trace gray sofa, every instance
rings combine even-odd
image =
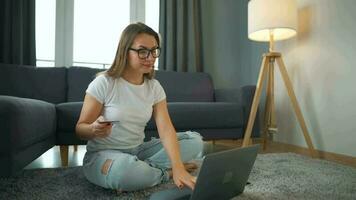
[[[19,171],[36,158],[55,145],[60,145],[65,157],[68,145],[86,144],[86,142],[77,138],[75,134],[75,125],[79,117],[86,88],[97,72],[102,70],[82,67],[54,67],[42,68],[30,66],[0,64],[0,177],[12,175]],[[254,93],[255,86],[247,86],[236,89],[214,89],[213,83],[208,73],[185,73],[179,72],[157,71],[156,76],[166,91],[169,111],[172,121],[177,131],[194,130],[202,134],[204,140],[231,139],[242,139]],[[155,124],[151,118],[146,128],[146,141],[157,134]],[[258,121],[256,120],[252,136],[259,137]]]

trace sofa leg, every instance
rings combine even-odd
[[[74,145],[74,152],[77,152],[78,148],[78,145]]]
[[[68,165],[68,152],[69,146],[61,145],[60,148],[61,161],[62,167],[67,167]]]

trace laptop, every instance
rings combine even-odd
[[[169,189],[159,191],[154,193],[150,196],[150,200],[207,200],[211,199],[215,200],[217,199],[221,200],[230,199],[242,193],[244,189],[257,156],[260,145],[255,145],[247,147],[240,148],[209,154],[205,156],[199,172],[194,191],[187,187],[180,189],[176,187]]]

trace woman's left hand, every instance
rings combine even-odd
[[[193,176],[188,173],[184,167],[184,166],[180,167],[173,167],[172,171],[173,173],[173,177],[174,183],[178,186],[176,187],[183,188],[185,184],[186,187],[187,186],[193,190],[195,186],[196,181],[196,177]]]

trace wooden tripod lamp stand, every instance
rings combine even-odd
[[[250,141],[251,133],[260,99],[263,85],[267,76],[266,99],[263,126],[263,148],[266,149],[267,137],[268,132],[275,132],[278,130],[274,110],[274,72],[275,62],[277,62],[280,71],[294,110],[297,118],[302,130],[311,155],[313,157],[317,156],[310,137],[300,108],[294,92],[285,66],[282,57],[281,53],[274,51],[274,41],[283,40],[290,38],[296,35],[297,19],[297,7],[296,0],[250,0],[248,7],[248,38],[255,41],[269,42],[269,52],[264,54],[256,88],[248,121],[243,141],[243,146],[248,146]]]

